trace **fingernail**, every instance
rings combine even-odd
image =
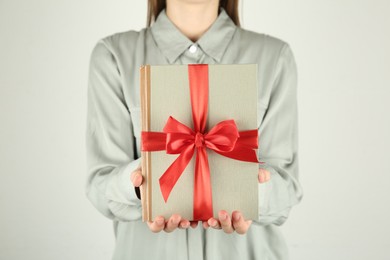
[[[180,219],[172,219],[172,223],[176,225],[177,224],[180,222]]]
[[[181,227],[182,225],[182,228],[187,228],[188,227],[190,223],[186,222],[188,223],[182,223]]]
[[[239,215],[238,213],[234,215],[234,219],[237,221],[240,220],[240,216],[241,218],[240,213]]]
[[[221,220],[226,220],[227,216],[226,214],[222,213],[221,214],[220,212],[219,217]]]
[[[160,218],[156,220],[156,222],[158,225],[162,225],[164,221],[164,220]]]

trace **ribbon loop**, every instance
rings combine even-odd
[[[226,120],[219,123],[212,128],[207,134],[205,138],[206,140],[206,144],[208,148],[217,151],[224,152],[228,152],[233,150],[237,141],[239,137],[239,133],[234,120]]]

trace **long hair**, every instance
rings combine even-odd
[[[147,19],[147,26],[150,27],[151,25],[155,20],[161,11],[165,8],[166,8],[166,0],[148,0]],[[238,11],[238,0],[219,0],[219,6],[224,8],[229,16],[235,24],[236,26],[240,26],[239,16]]]

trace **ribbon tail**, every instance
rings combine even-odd
[[[257,149],[258,147],[258,136],[259,134],[257,129],[253,129],[253,130],[240,131],[239,134],[239,139],[237,140],[237,144],[251,149]]]
[[[212,194],[211,182],[210,177],[210,172],[207,153],[205,147],[197,148],[197,151],[195,169],[194,199],[193,216],[193,220],[201,220],[206,221],[212,217],[213,217]]]
[[[160,187],[163,197],[165,202],[167,202],[169,196],[173,188],[178,180],[190,161],[194,153],[194,147],[190,145],[182,152],[170,166],[163,174],[159,179]]]
[[[240,137],[238,138],[234,148],[232,151],[227,152],[214,150],[217,153],[226,157],[237,160],[262,164],[262,162],[259,162],[257,155],[254,149],[258,148],[258,132],[255,128],[254,130],[240,131],[239,134]]]
[[[227,152],[223,152],[214,150],[214,152],[215,152],[223,156],[233,159],[243,161],[257,163],[259,163],[256,152],[254,150],[244,147],[236,146],[233,151]]]

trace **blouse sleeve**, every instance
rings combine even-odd
[[[140,160],[134,158],[134,142],[132,121],[123,94],[120,75],[115,56],[102,38],[94,47],[90,57],[88,81],[87,102],[86,147],[87,168],[86,195],[96,209],[109,219],[127,221],[137,220],[141,218],[141,205],[130,179],[131,172],[139,166]]]
[[[284,43],[274,70],[273,83],[268,106],[259,129],[259,160],[266,163],[258,166],[267,170],[271,173],[271,177],[269,181],[265,183],[259,184],[259,220],[254,222],[261,225],[266,225],[270,224],[281,225],[285,222],[292,207],[301,201],[303,195],[301,186],[298,177],[299,173],[298,160],[298,117],[297,94],[297,68],[293,52],[288,44]]]

